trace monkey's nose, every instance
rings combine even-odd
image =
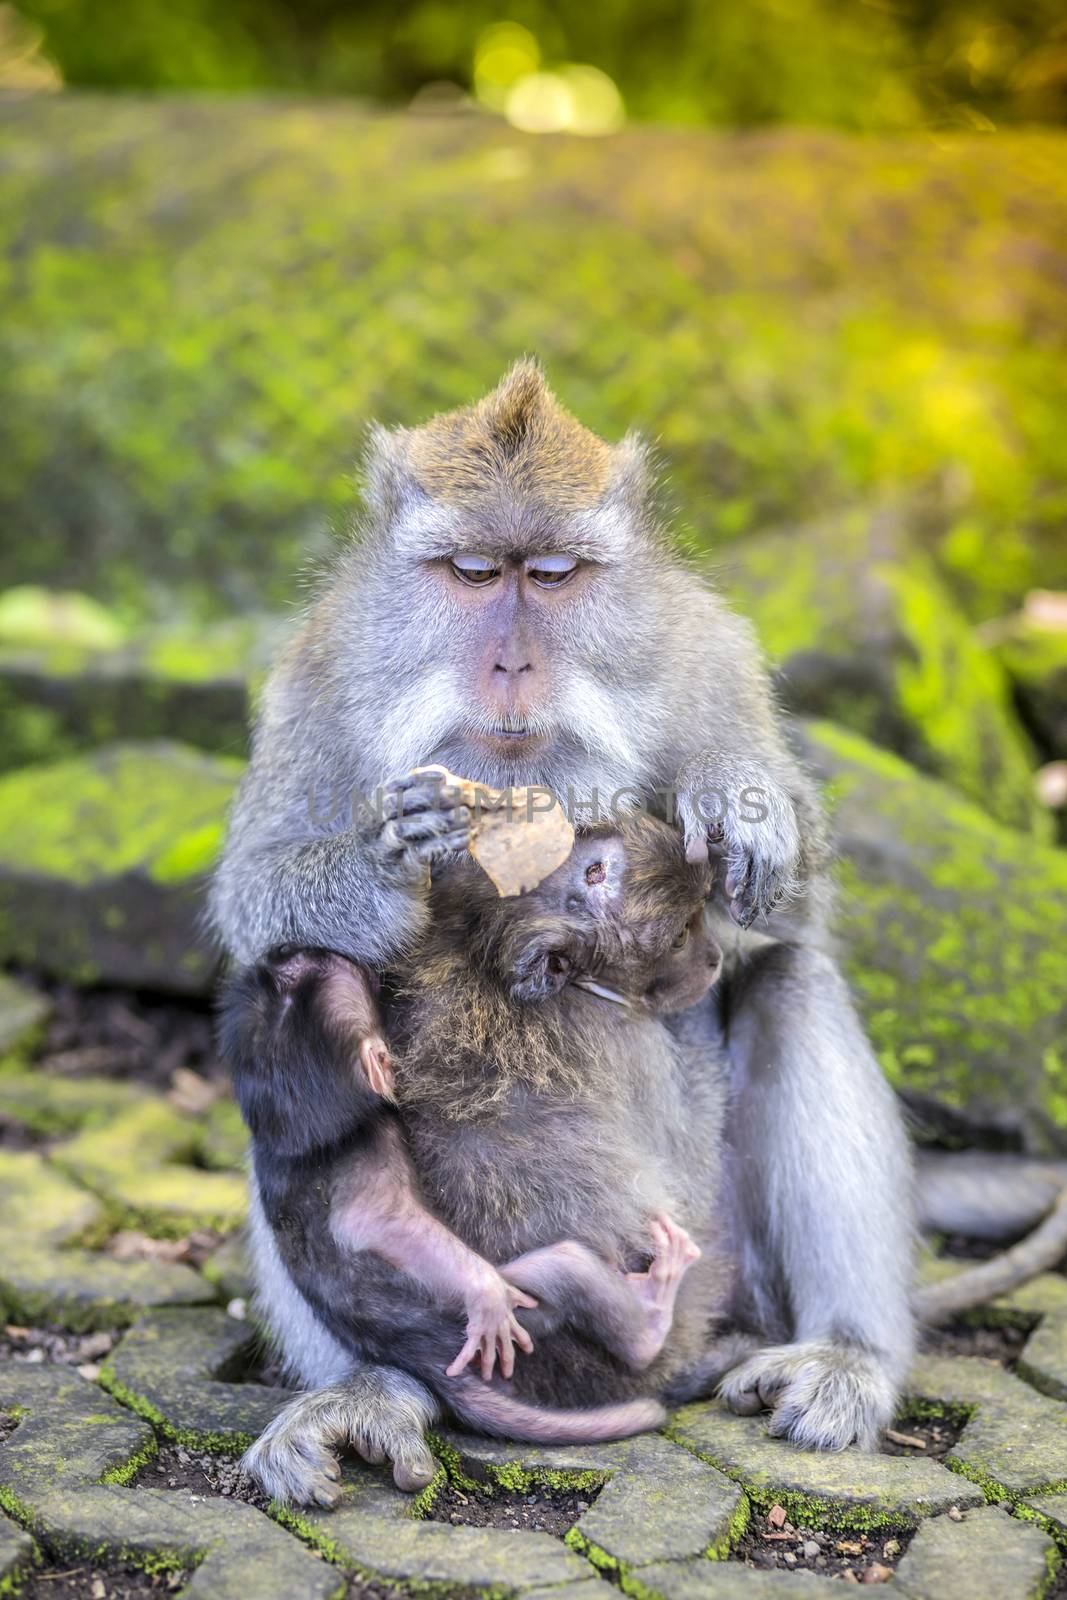
[[[497,662],[494,666],[493,671],[509,675],[519,675],[531,671],[533,665],[530,661],[520,665]]]

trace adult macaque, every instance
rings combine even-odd
[[[391,1362],[421,1378],[455,1414],[484,1431],[561,1442],[618,1437],[664,1421],[660,1396],[705,1380],[710,1330],[725,1308],[730,1274],[713,1216],[725,1084],[710,1049],[678,1043],[661,1019],[701,1001],[718,974],[722,956],[704,924],[709,866],[689,864],[678,833],[647,815],[581,837],[567,862],[522,899],[501,900],[477,867],[451,867],[432,888],[433,924],[420,949],[400,967],[390,1022],[400,1048],[396,1084],[406,1129],[383,1099],[368,1100],[361,1058],[381,1029],[364,975],[344,958],[321,953],[282,954],[237,976],[223,1006],[222,1039],[252,1136],[257,1190],[279,1257],[301,1292],[339,1342]],[[278,1490],[268,1438],[248,1458],[261,1481]],[[534,1354],[529,1328],[552,1343],[516,1369],[512,1345]],[[504,1384],[490,1387],[465,1370],[477,1355],[483,1380],[491,1379],[498,1354]],[[431,1204],[423,1202],[403,1134]],[[677,1219],[700,1234],[705,1257]]]
[[[247,964],[278,945],[327,948],[377,969],[388,969],[428,931],[427,862],[464,848],[470,820],[439,785],[392,790],[384,817],[358,799],[419,764],[437,763],[486,784],[542,784],[573,803],[579,823],[625,790],[649,800],[670,790],[691,860],[719,859],[714,926],[726,953],[721,999],[682,1017],[679,1027],[728,1052],[732,1074],[728,1169],[741,1286],[734,1313],[764,1344],[726,1376],[723,1393],[738,1410],[768,1404],[772,1432],[820,1449],[871,1443],[890,1416],[913,1350],[911,1167],[899,1116],[827,947],[824,826],[814,787],[786,745],[753,636],[671,546],[653,518],[645,451],[632,436],[612,448],[582,427],[556,403],[535,363],[521,362],[484,401],[413,430],[376,431],[368,454],[368,516],[269,684],[213,896],[215,923],[233,958]],[[321,1467],[329,1438],[393,1459],[399,1481],[424,1482],[434,1469],[422,1435],[433,1401],[423,1384],[385,1364],[355,1363],[267,1242],[260,1257],[261,1300],[303,1382],[331,1388],[296,1404],[293,1451]]]

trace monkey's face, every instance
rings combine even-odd
[[[625,819],[618,830],[597,829],[577,839],[569,860],[525,900],[526,910],[509,930],[508,949],[513,997],[526,1001],[545,999],[570,985],[643,1014],[664,1015],[686,1009],[702,999],[721,972],[722,952],[708,929],[705,908],[711,885],[710,868],[687,863],[679,834],[647,815]]]
[[[642,447],[632,438],[610,447],[571,418],[551,395],[537,366],[523,362],[479,404],[435,418],[422,428],[376,433],[367,471],[376,537],[363,542],[351,612],[344,617],[344,649],[377,692],[381,777],[433,761],[493,787],[530,783],[590,798],[642,785],[676,686],[660,663],[663,619],[654,594],[658,559],[650,545],[644,507]]]

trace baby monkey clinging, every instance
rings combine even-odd
[[[663,1019],[700,1001],[719,972],[720,953],[704,922],[710,868],[686,863],[681,836],[647,816],[583,834],[567,862],[525,897],[501,900],[473,862],[451,864],[433,884],[430,930],[397,974],[388,1017],[396,1080],[367,973],[329,952],[280,952],[236,978],[223,1008],[223,1040],[253,1142],[256,1183],[265,1219],[285,1268],[333,1334],[354,1356],[399,1365],[423,1380],[463,1420],[484,1430],[548,1440],[608,1438],[654,1426],[664,1416],[659,1398],[678,1374],[698,1364],[725,1293],[725,1269],[712,1230],[721,1109],[718,1073],[674,1036]]]

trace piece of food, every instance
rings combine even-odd
[[[455,789],[472,812],[471,853],[492,881],[501,897],[517,895],[536,887],[569,857],[574,841],[574,829],[562,807],[545,789],[520,787],[501,791],[457,776],[442,767],[431,766],[414,769],[421,776],[439,775],[448,789]]]

